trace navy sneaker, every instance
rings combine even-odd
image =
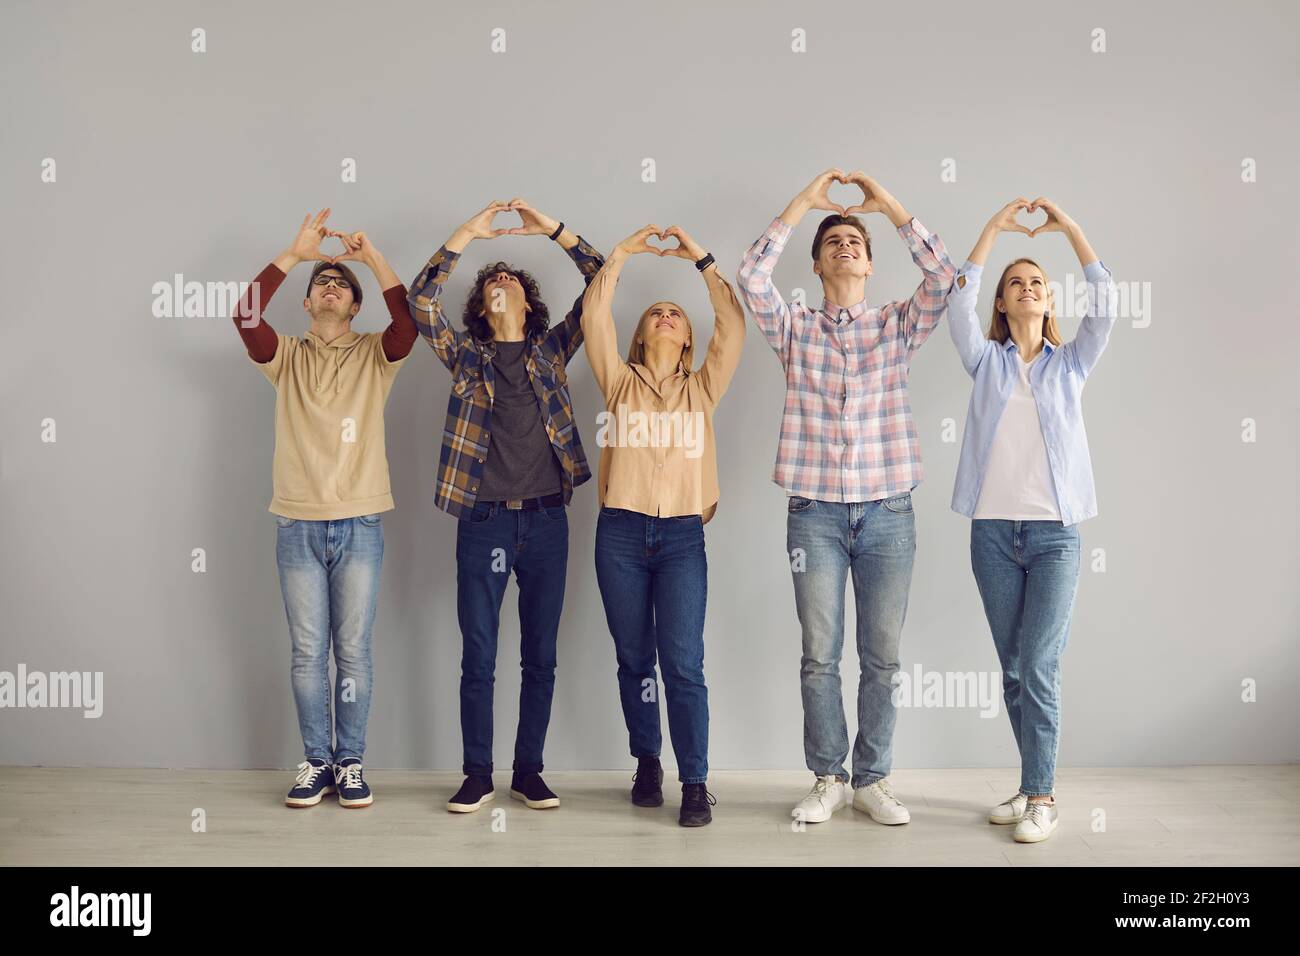
[[[311,807],[319,803],[324,796],[335,792],[335,781],[329,764],[320,758],[309,758],[298,765],[295,783],[285,798],[286,805],[293,808]]]
[[[334,773],[340,806],[347,808],[362,808],[370,806],[373,802],[373,796],[370,789],[363,779],[361,759],[350,756],[334,766]]]
[[[682,788],[682,803],[679,816],[679,825],[686,827],[697,827],[709,824],[712,820],[710,805],[716,805],[716,799],[708,792],[705,783],[684,784]]]
[[[510,793],[512,798],[523,802],[528,808],[539,809],[558,807],[560,803],[559,797],[547,787],[540,774],[536,772],[526,773],[515,772],[512,778]]]
[[[461,788],[451,799],[447,805],[447,809],[452,812],[464,813],[476,811],[482,806],[494,799],[494,790],[491,775],[473,775],[466,778]]]
[[[664,801],[662,789],[663,771],[659,759],[655,757],[640,757],[638,761],[638,768],[634,776],[631,798],[634,805],[642,807],[657,807],[662,805]]]

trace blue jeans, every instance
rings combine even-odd
[[[291,676],[305,756],[333,763],[350,757],[363,758],[373,676],[371,641],[384,545],[380,514],[326,521],[291,519],[277,516],[277,561],[292,645]],[[334,721],[331,725],[329,667],[331,644],[335,658]]]
[[[839,668],[843,647],[846,580],[851,571],[857,620],[856,637],[860,666],[857,700],[858,730],[852,756],[852,787],[862,788],[890,774],[896,710],[891,698],[894,676],[899,670],[899,646],[907,605],[915,551],[914,517],[910,493],[883,500],[839,504],[792,495],[787,504],[787,553],[791,564],[797,611],[802,630],[801,686],[804,717],[804,744],[806,764],[815,775],[850,780],[844,766],[849,750]]]
[[[671,741],[678,765],[680,783],[704,783],[708,772],[708,699],[703,668],[703,633],[707,592],[707,565],[701,516],[658,518],[627,510],[602,507],[597,525],[595,551],[597,577],[609,628],[615,645],[619,688],[632,757],[660,757],[662,742],[655,662],[662,668]]]
[[[517,580],[521,643],[521,686],[513,768],[518,773],[541,772],[554,689],[558,631],[565,591],[568,550],[567,510],[563,505],[528,511],[508,509],[498,503],[478,502],[471,513],[458,520],[456,552],[457,562],[457,609],[462,638],[460,701],[464,775],[491,775],[493,768],[493,703],[500,611],[511,572]]]
[[[1021,759],[1021,792],[1029,796],[1052,794],[1059,732],[1060,660],[1066,644],[1079,575],[1081,546],[1077,526],[1064,527],[1061,521],[976,519],[971,524],[971,556],[973,569],[1003,673],[1004,699]]]

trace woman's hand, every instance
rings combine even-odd
[[[989,220],[986,228],[998,232],[1018,232],[1032,237],[1033,233],[1028,227],[1017,221],[1016,217],[1022,209],[1032,211],[1031,204],[1026,198],[1019,197],[1006,205]]]
[[[1072,234],[1079,231],[1078,224],[1065,213],[1062,209],[1049,199],[1040,196],[1028,205],[1031,212],[1042,208],[1047,214],[1047,221],[1030,232],[1031,237],[1046,232],[1061,232]]]
[[[618,243],[614,251],[622,256],[626,256],[645,253],[657,255],[663,255],[665,251],[648,245],[647,241],[651,236],[662,237],[662,233],[657,225],[649,224],[639,230]]]
[[[676,238],[678,245],[659,250],[659,255],[681,258],[696,262],[705,257],[706,253],[681,227],[674,225],[658,234],[660,239]]]

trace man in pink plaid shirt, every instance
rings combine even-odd
[[[791,811],[797,820],[821,823],[849,803],[881,824],[904,824],[911,818],[888,784],[896,711],[891,699],[915,551],[914,517],[910,492],[924,478],[907,389],[910,358],[940,323],[956,271],[938,237],[928,232],[895,198],[864,173],[831,169],[821,174],[790,202],[747,252],[738,276],[738,293],[781,362],[786,378],[786,397],[773,479],[788,495],[787,542],[803,645],[801,672],[806,762],[817,778],[811,792]],[[872,269],[870,236],[855,212],[887,215],[925,276],[912,298],[868,307],[864,290]],[[776,263],[796,224],[812,209],[830,211],[818,227],[812,246],[813,271],[822,282],[823,300],[816,309],[785,301],[771,280]],[[849,748],[839,668],[843,645],[845,581],[851,571],[854,589],[860,674],[857,701],[858,731],[852,754],[852,777],[844,770]],[[834,181],[861,187],[865,201],[847,209],[831,201],[827,192]]]

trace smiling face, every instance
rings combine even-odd
[[[815,241],[814,272],[824,280],[831,278],[864,279],[872,273],[872,267],[869,241],[864,229],[856,219],[837,216],[832,216],[823,221]]]
[[[995,309],[1006,314],[1009,322],[1041,320],[1049,310],[1050,296],[1046,278],[1040,268],[1032,262],[1023,261],[1012,264],[1005,272],[995,300]]]
[[[328,267],[314,274],[309,290],[308,298],[304,300],[304,307],[312,315],[313,319],[343,321],[350,320],[360,310],[351,281],[340,268]]]
[[[662,301],[655,303],[643,313],[629,350],[628,361],[644,365],[647,349],[666,346],[681,353],[682,360],[689,370],[693,351],[693,332],[688,316],[680,306],[670,301]]]

